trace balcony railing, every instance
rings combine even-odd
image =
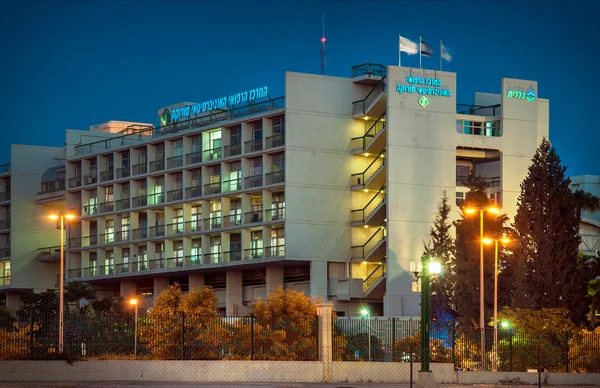
[[[186,188],[186,196],[185,194],[186,199],[193,198],[201,197],[202,195],[202,186],[192,186],[194,187],[190,187]]]
[[[130,199],[128,198],[124,198],[126,199],[121,199],[116,201],[116,210],[118,211],[128,209],[130,206]]]
[[[69,239],[69,243],[68,248],[73,249],[81,248],[82,244],[82,240],[81,237],[75,237]]]
[[[231,145],[228,145],[224,147],[224,157],[228,157],[233,156],[240,155],[242,151],[242,147],[241,144],[235,144]]]
[[[263,149],[263,140],[261,139],[254,139],[256,140],[252,140],[245,142],[245,152],[248,153],[260,151]]]
[[[113,232],[107,232],[99,235],[99,238],[100,244],[113,244],[115,241],[115,233]]]
[[[0,287],[6,286],[10,286],[11,276],[2,276],[4,277],[0,277]]]
[[[89,235],[91,236],[86,236],[82,237],[82,246],[87,247],[95,246],[98,245],[98,236],[96,235]]]
[[[125,178],[130,176],[130,168],[128,167],[124,167],[116,169],[116,176],[118,179],[121,178]]]
[[[160,159],[162,160],[157,160],[150,162],[149,166],[149,170],[151,174],[152,173],[163,170],[165,166],[164,159]]]
[[[165,236],[165,225],[158,225],[154,226],[151,226],[149,229],[149,236],[152,237],[156,237]]]
[[[385,264],[379,264],[369,275],[364,281],[363,279],[363,293],[367,293],[367,292],[381,277],[385,276],[385,271],[386,269]]]
[[[195,152],[193,153],[188,153],[185,158],[186,160],[186,165],[188,165],[200,163],[202,162],[202,152]]]
[[[231,251],[223,252],[222,256],[223,260],[223,262],[227,262],[238,261],[242,260],[242,251],[240,250],[233,250]]]
[[[169,169],[173,168],[182,167],[183,165],[183,155],[178,155],[180,156],[174,156],[167,159],[167,168]]]
[[[60,246],[53,246],[49,247],[39,248],[37,251],[37,259],[41,261],[47,261],[56,260],[60,259]]]
[[[148,238],[148,229],[145,227],[139,227],[141,228],[133,229],[132,230],[132,238],[133,240],[142,239]]]
[[[460,120],[456,120],[456,129],[459,134],[473,135],[477,136],[494,137],[502,137],[502,128],[500,120],[490,121],[478,121]]]
[[[366,257],[379,243],[381,241],[385,239],[386,235],[385,226],[380,226],[369,238],[363,245],[352,246],[351,249],[352,259],[362,259]]]
[[[68,182],[69,184],[69,188],[73,188],[76,187],[81,186],[81,177],[72,177],[74,178],[69,178]]]
[[[238,179],[227,180],[222,182],[222,192],[224,193],[238,191],[242,189],[241,182],[242,184],[242,179],[240,178],[236,178]]]
[[[383,150],[367,167],[363,172],[356,173],[351,175],[351,186],[364,186],[370,178],[374,176],[385,164],[385,150]]]
[[[217,264],[223,262],[222,258],[222,254],[220,252],[218,253],[208,253],[204,254],[204,264]]]
[[[209,149],[204,151],[204,156],[203,160],[206,161],[211,161],[221,159],[222,155],[222,151],[221,146],[217,148]]]
[[[183,267],[184,265],[184,257],[182,256],[176,256],[178,257],[167,258],[166,261],[166,267],[169,268],[174,268]]]
[[[387,70],[385,66],[380,64],[373,64],[367,63],[352,67],[352,78],[353,78],[365,75],[385,77]]]
[[[146,195],[140,195],[142,196],[133,197],[132,200],[132,207],[135,208],[140,207],[147,206],[148,203],[148,199]]]
[[[112,169],[110,170],[100,172],[100,182],[102,182],[112,180],[114,179],[114,174]]]
[[[496,187],[500,187],[501,180],[499,176],[495,177],[477,177],[465,175],[457,175],[456,178],[456,186],[466,186],[471,179],[477,179],[485,183],[488,188]]]
[[[114,204],[111,200],[110,202],[105,202],[101,203],[98,205],[99,211],[100,214],[114,211]]]
[[[366,114],[368,109],[376,100],[386,89],[385,75],[379,81],[367,95],[364,99],[352,102],[353,108],[353,114]]]
[[[277,245],[275,246],[266,247],[264,248],[265,256],[266,258],[271,257],[281,257],[285,256],[285,245]]]
[[[246,176],[244,184],[245,182],[244,188],[247,189],[259,187],[263,186],[263,177],[261,173],[260,175],[256,175],[247,177]]]
[[[385,185],[375,194],[363,208],[354,210],[351,211],[352,221],[354,222],[359,221],[364,222],[379,205],[385,201],[386,197],[385,190]]]
[[[142,164],[137,164],[132,166],[132,175],[135,175],[146,174],[148,170],[147,169],[147,164],[145,163],[140,163]]]
[[[10,191],[6,191],[8,192],[1,192],[0,195],[0,202],[2,202],[9,201],[11,197],[10,196]]]
[[[265,174],[266,184],[267,185],[277,184],[280,183],[284,182],[285,179],[284,170],[279,170],[281,171],[273,172]]]
[[[456,104],[456,112],[459,114],[471,115],[486,116],[499,116],[501,111],[501,104],[486,106],[475,105],[467,104]]]
[[[362,149],[364,150],[378,133],[385,128],[385,121],[386,113],[384,112],[371,126],[365,133],[363,136],[352,138],[352,149]]]
[[[0,248],[0,258],[10,257],[10,248]]]
[[[196,220],[188,221],[185,222],[185,231],[186,233],[195,232],[202,230],[202,223],[200,219]]]
[[[115,242],[120,242],[129,241],[131,238],[131,230],[120,230],[122,231],[115,232]],[[128,227],[129,227],[129,225],[125,225]]]
[[[213,183],[209,183],[204,185],[204,191],[205,195],[210,195],[217,194],[221,193],[221,182],[215,182]]]
[[[215,217],[210,217],[203,220],[204,222],[204,230],[208,230],[212,229],[221,228],[222,226],[222,218],[221,216],[217,216]]]
[[[168,236],[172,236],[182,234],[184,233],[184,222],[182,221],[180,222],[179,222],[167,224],[166,233]]]
[[[149,268],[149,264],[147,259],[143,259],[141,260],[135,261],[131,263],[131,268],[132,272],[138,272],[147,271]]]
[[[151,205],[155,205],[160,204],[165,202],[165,197],[164,193],[154,193],[156,194],[152,194],[148,195],[148,204]]]
[[[229,227],[233,226],[242,225],[242,220],[243,218],[241,212],[240,214],[226,215],[222,217],[223,219],[223,227]]]
[[[97,177],[95,172],[92,173],[88,175],[85,175],[83,181],[84,185],[88,185],[97,183]]]
[[[278,134],[268,137],[265,138],[266,144],[266,149],[274,148],[284,146],[285,144],[285,138],[283,134]]]
[[[160,255],[156,255],[158,256],[154,259],[148,261],[148,269],[151,270],[158,269],[162,269],[166,268],[166,260]]]
[[[11,225],[11,218],[6,218],[8,219],[0,220],[0,230],[10,229]]]
[[[250,212],[245,213],[244,216],[244,223],[246,224],[259,223],[263,222],[263,218],[262,209],[261,210],[257,210]]]
[[[172,190],[167,192],[167,201],[169,202],[181,200],[183,199],[183,189],[175,189],[177,190]]]
[[[244,259],[247,260],[264,258],[264,249],[261,247],[254,247],[256,248],[245,249],[244,252]]]
[[[49,182],[45,182],[42,189],[38,194],[38,195],[42,195],[60,192],[65,190],[65,180],[63,179],[60,179]]]
[[[197,254],[190,255],[185,257],[185,266],[192,266],[204,264],[203,255],[199,253]]]
[[[82,275],[82,269],[80,268],[72,268],[68,270],[68,277],[71,278],[80,278]]]
[[[275,221],[284,220],[285,218],[285,207],[277,207],[279,208],[275,208],[267,209],[265,212],[265,221]]]

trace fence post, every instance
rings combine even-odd
[[[455,368],[456,368],[455,348],[456,342],[456,337],[455,322],[453,321],[451,321],[451,326],[452,324],[451,331],[451,352],[452,362]]]
[[[34,321],[34,311],[32,308],[30,311],[30,321],[29,340],[29,359],[32,360],[33,358],[33,341]]]
[[[250,323],[250,335],[251,339],[250,344],[250,359],[253,360],[254,360],[254,314],[251,314],[250,317],[251,322]]]
[[[565,363],[566,373],[569,373],[569,331],[565,330],[565,339],[564,337],[565,343]]]
[[[181,360],[184,360],[185,344],[185,313],[183,310],[181,313]]]
[[[395,360],[395,351],[396,333],[396,324],[395,317],[392,317],[392,358],[392,362],[396,361]]]
[[[510,328],[509,329],[509,371],[512,372],[513,370],[513,331],[512,327]]]
[[[409,338],[409,355],[410,375],[410,388],[414,387],[413,386],[413,351],[412,342]]]
[[[333,332],[332,328],[333,324],[333,320],[332,316],[333,310],[333,303],[320,303],[316,305],[317,311],[317,323],[318,321],[317,339],[319,359],[323,364],[323,382],[331,382],[333,378],[332,363],[332,348]]]
[[[541,336],[540,334],[540,339],[538,342],[537,356],[538,362],[538,387],[542,388],[541,387],[541,344]]]

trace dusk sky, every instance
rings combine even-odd
[[[600,34],[597,24],[598,3],[591,1],[441,1],[433,2],[381,1],[249,1],[93,1],[35,1],[3,2],[0,42],[2,47],[0,81],[0,112],[3,118],[0,164],[7,162],[10,143],[63,146],[66,128],[81,129],[110,120],[138,121],[158,124],[157,109],[181,101],[200,102],[267,85],[272,98],[284,95],[284,71],[319,73],[322,13],[325,17],[327,74],[348,77],[352,66],[366,62],[398,65],[398,34],[417,42],[420,35],[435,50],[434,58],[423,58],[423,68],[439,69],[439,39],[453,50],[453,62],[443,68],[457,73],[457,103],[472,103],[474,91],[500,93],[501,77],[538,80],[540,97],[550,99],[550,138],[571,175],[600,174],[600,127],[595,118],[599,113],[596,73]],[[419,57],[403,54],[402,65],[419,67]]]

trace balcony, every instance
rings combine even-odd
[[[186,165],[188,165],[200,163],[202,162],[202,153],[200,152],[193,152],[195,153],[190,153],[186,154],[185,158],[186,160]]]
[[[209,195],[220,194],[221,192],[221,182],[215,182],[213,183],[205,184],[204,187],[204,191],[205,195]]]
[[[149,260],[148,263],[148,268],[149,270],[162,269],[166,268],[166,262],[165,258],[162,257],[162,254],[157,254],[155,259]]]
[[[90,247],[97,246],[98,244],[98,236],[96,235],[89,235],[91,236],[86,236],[82,237],[82,247]]]
[[[137,175],[146,174],[148,170],[147,169],[147,164],[145,163],[140,163],[142,164],[137,164],[132,166],[132,175]]]
[[[160,237],[165,236],[165,225],[157,225],[155,226],[151,226],[149,229],[149,234],[150,238],[156,237]]]
[[[266,145],[266,149],[276,148],[277,147],[281,147],[285,145],[285,138],[283,134],[278,134],[276,135],[270,136],[265,138]]]
[[[99,214],[101,214],[114,211],[114,203],[111,201],[107,202],[104,202],[99,204],[98,206],[98,210]]]
[[[387,70],[386,67],[380,64],[373,64],[367,63],[352,67],[352,76],[353,82],[357,83],[366,84],[375,84],[379,82],[383,77],[386,77]]]
[[[11,218],[6,218],[8,219],[0,220],[0,230],[3,230],[10,229],[11,225]]]
[[[69,243],[68,247],[71,249],[77,249],[82,247],[82,241],[81,237],[75,237],[69,239]]]
[[[157,172],[163,170],[164,170],[165,166],[164,158],[159,160],[157,160],[150,162],[149,167],[150,174],[151,173]]]
[[[4,248],[0,248],[0,259],[3,258],[10,257],[10,247],[6,247]]]
[[[239,179],[235,179],[224,181],[222,183],[222,192],[225,193],[237,191],[241,190],[242,188],[241,184],[242,182],[241,178],[237,178]]]
[[[161,204],[165,202],[165,197],[164,193],[160,192],[162,193],[157,193],[148,195],[148,203],[150,206],[155,205]]]
[[[196,220],[188,221],[185,222],[185,232],[187,233],[200,231],[202,228],[202,223],[200,219]]]
[[[242,251],[240,250],[233,250],[231,251],[223,252],[222,257],[224,262],[241,261],[242,259]]]
[[[176,268],[183,267],[184,265],[184,257],[182,256],[175,256],[177,257],[167,258],[166,261],[166,268]]]
[[[112,169],[111,169],[109,170],[108,170],[100,172],[100,182],[102,182],[109,181],[114,179],[114,174]]]
[[[174,236],[179,235],[184,233],[184,222],[182,221],[180,222],[179,222],[167,224],[166,231],[166,235],[169,236]]]
[[[265,174],[266,185],[272,185],[276,184],[283,183],[285,179],[284,170],[279,170],[281,171],[273,172]]]
[[[131,263],[131,272],[140,272],[147,271],[149,267],[149,264],[147,259],[143,259],[141,260],[135,261]]]
[[[68,270],[68,277],[69,279],[76,278],[81,278],[82,274],[82,272],[81,268],[73,268]]]
[[[203,255],[200,253],[192,255],[190,255],[185,257],[185,266],[192,266],[204,264],[203,259]]]
[[[245,249],[244,252],[244,259],[246,260],[259,259],[264,258],[264,249],[261,247],[254,247],[256,248]]]
[[[167,192],[167,201],[170,202],[181,200],[183,199],[183,189],[175,189],[177,190],[172,190]]]
[[[222,227],[222,217],[220,216],[212,216],[214,217],[210,217],[203,220],[204,222],[204,230],[208,230],[220,228]]]
[[[202,186],[194,186],[186,188],[186,196],[185,194],[186,199],[201,197],[202,195]]]
[[[116,201],[116,210],[119,211],[129,209],[130,205],[130,200],[129,198],[125,198]]]
[[[73,188],[81,186],[81,177],[78,176],[76,177],[71,178],[68,180],[69,188]]]
[[[97,183],[97,178],[95,173],[93,173],[89,175],[85,175],[83,181],[84,185],[89,185]]]
[[[122,178],[126,178],[130,176],[130,168],[128,167],[124,167],[116,169],[116,175],[117,179]]]
[[[2,276],[4,277],[0,277],[0,287],[9,286],[10,286],[10,284],[11,276]]]
[[[132,239],[135,240],[148,238],[148,231],[146,227],[139,227],[141,228],[133,229],[132,230]]]
[[[115,242],[119,243],[120,242],[125,242],[130,240],[131,238],[131,230],[121,230],[123,231],[119,231],[115,232]],[[126,226],[129,227],[129,225]]]
[[[183,155],[178,155],[180,156],[174,156],[167,159],[167,168],[169,169],[181,167],[183,166]]]
[[[132,208],[142,207],[147,206],[148,203],[148,199],[146,195],[140,195],[142,196],[133,197],[132,200]]]
[[[260,151],[262,151],[263,147],[263,140],[261,139],[254,139],[256,140],[252,140],[245,142],[245,153],[250,153]]]
[[[216,253],[210,253],[204,254],[204,264],[217,264],[223,262],[222,258],[222,254],[220,252]]]
[[[115,241],[115,233],[113,232],[106,232],[99,235],[99,240],[101,245],[113,244]]]
[[[242,216],[240,212],[239,214],[227,215],[222,217],[223,221],[223,227],[230,227],[235,226],[242,225]]]
[[[476,178],[474,176],[462,175],[456,175],[456,186],[461,187],[467,187],[469,181],[473,179],[477,179],[483,182],[487,185],[487,188],[493,188],[500,187],[501,182],[501,178],[499,176],[493,177],[486,177],[480,176]]]
[[[204,156],[203,160],[206,161],[212,161],[221,159],[222,155],[222,151],[221,146],[217,148],[209,149],[204,151]]]
[[[257,210],[250,212],[245,213],[244,216],[244,223],[247,224],[259,223],[263,222],[263,218],[262,209],[261,210]]]
[[[283,221],[285,218],[285,207],[276,207],[278,208],[267,209],[265,212],[265,221],[269,222],[270,221]]]
[[[241,144],[235,144],[233,145],[228,145],[224,147],[224,157],[229,157],[239,155],[242,153],[242,148]]]
[[[10,191],[6,191],[8,192],[4,192],[0,193],[0,202],[5,202],[11,200]]]
[[[244,184],[244,188],[247,189],[255,188],[263,186],[263,177],[261,173],[260,175],[256,175],[247,177],[243,180],[245,180]]]
[[[60,258],[60,246],[51,246],[53,247],[49,247],[39,248],[37,251],[37,260],[40,261],[50,261],[59,260]]]
[[[278,245],[274,246],[264,247],[265,258],[274,257],[281,257],[285,256],[285,245]]]

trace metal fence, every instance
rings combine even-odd
[[[317,317],[289,322],[252,316],[236,317],[224,317],[188,314],[150,315],[140,315],[136,323],[134,313],[102,313],[94,315],[65,314],[63,357],[72,358],[115,359],[210,360],[232,359],[243,360],[288,360],[309,361],[318,359]],[[0,360],[31,359],[51,359],[58,356],[58,336],[59,314],[55,312],[30,311],[0,316]]]

